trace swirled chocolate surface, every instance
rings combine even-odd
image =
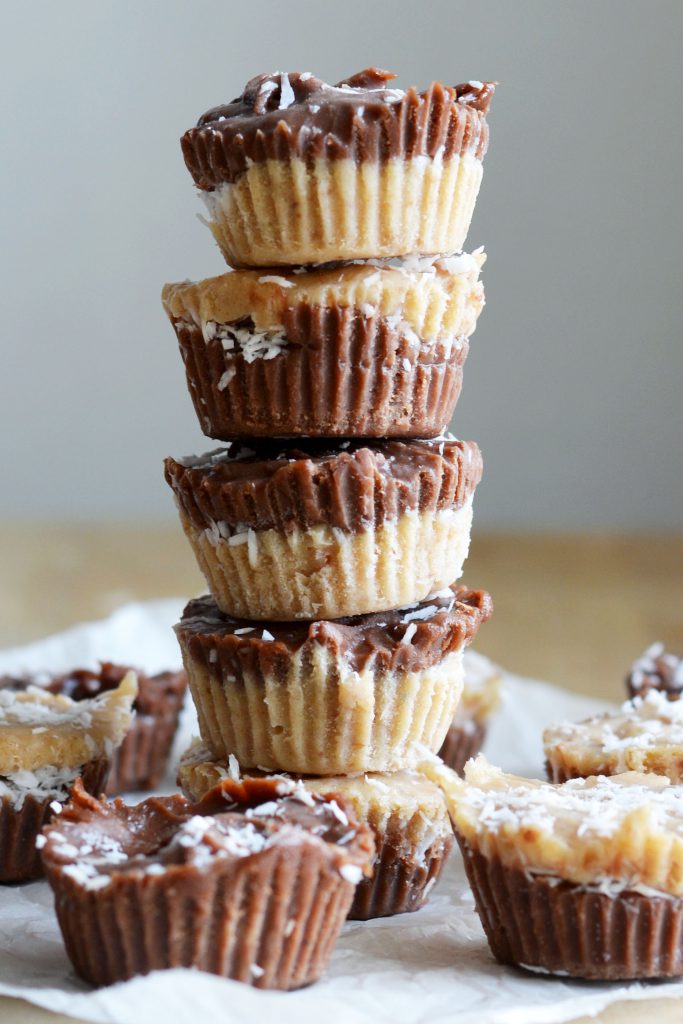
[[[150,798],[132,807],[118,800],[109,802],[90,797],[77,781],[72,798],[59,816],[46,827],[43,857],[48,870],[61,869],[86,889],[99,889],[126,875],[159,875],[172,870],[174,879],[186,872],[202,874],[215,862],[257,855],[273,845],[312,841],[327,845],[331,859],[343,869],[344,864],[358,864],[358,881],[373,851],[369,833],[336,799],[309,793],[301,784],[281,778],[267,779],[224,780],[195,803],[180,795]]]
[[[322,645],[359,672],[371,664],[380,670],[417,671],[437,664],[450,653],[470,642],[479,628],[492,615],[493,605],[489,593],[455,584],[413,606],[372,614],[327,621],[275,623],[240,620],[222,613],[212,598],[207,596],[190,601],[175,629],[182,646],[219,673],[223,667],[244,671],[256,665],[262,675],[286,679],[289,660],[304,647]]]
[[[289,532],[325,524],[352,533],[392,520],[409,511],[432,512],[460,509],[470,498],[482,475],[482,458],[476,443],[447,437],[430,440],[393,441],[383,440],[369,444],[362,440],[344,441],[331,450],[329,440],[306,440],[305,445],[265,442],[250,448],[238,442],[199,457],[165,460],[165,475],[182,509],[196,529],[225,530],[232,532],[273,529]]]
[[[332,86],[309,73],[279,72],[259,75],[249,81],[241,95],[230,102],[210,109],[182,136],[181,145],[186,164],[198,188],[209,191],[224,183],[234,181],[253,163],[271,159],[280,160],[352,159],[356,161],[385,161],[393,157],[451,157],[469,151],[481,160],[488,145],[488,128],[485,117],[496,83],[473,81],[454,86],[436,82],[420,93],[413,87],[405,91],[387,86],[395,74],[371,67]]]

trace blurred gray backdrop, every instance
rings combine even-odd
[[[468,248],[484,243],[490,256],[484,274],[488,302],[473,341],[453,430],[480,443],[487,465],[475,512],[479,527],[672,529],[683,525],[682,169],[683,5],[679,0],[409,0],[264,0],[242,3],[215,0],[10,2],[4,4],[0,67],[2,106],[2,370],[1,515],[65,520],[174,518],[176,512],[161,474],[161,459],[214,446],[199,432],[185,387],[182,363],[158,299],[162,282],[221,273],[222,259],[196,214],[203,209],[182,160],[178,138],[205,109],[238,95],[247,79],[264,70],[310,70],[333,82],[372,63],[399,72],[398,86],[494,77],[501,82],[490,113],[491,142]]]

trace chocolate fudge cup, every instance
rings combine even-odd
[[[651,690],[663,691],[671,701],[679,699],[683,690],[683,657],[666,651],[663,644],[658,642],[650,646],[633,664],[626,681],[629,694],[632,698],[645,696]]]
[[[350,920],[364,920],[416,911],[423,905],[439,877],[453,845],[453,833],[445,800],[439,787],[420,773],[411,770],[391,773],[371,773],[353,776],[312,777],[296,776],[309,791],[322,795],[339,795],[347,806],[351,806],[357,819],[371,828],[375,843],[374,872],[359,883],[348,915]],[[239,769],[236,759],[220,762],[197,740],[181,757],[177,782],[189,800],[197,800],[209,789],[231,775],[239,779]],[[264,774],[250,770],[249,776]]]
[[[486,737],[489,719],[500,703],[500,693],[501,673],[490,661],[471,650],[467,650],[464,657],[464,683],[462,696],[457,706],[454,717],[438,756],[453,770],[461,774],[467,761],[480,752]]]
[[[342,620],[292,624],[238,620],[223,614],[210,597],[190,601],[176,629],[203,740],[216,758],[225,762],[232,754],[243,767],[317,775],[335,775],[377,771],[382,772],[413,768],[425,749],[439,750],[463,688],[462,651],[493,611],[489,594],[455,586],[411,608]]]
[[[129,671],[135,671],[138,684],[138,692],[133,706],[135,714],[131,724],[120,745],[112,753],[106,792],[110,795],[139,790],[150,790],[159,786],[165,774],[187,687],[186,673],[166,671],[150,676],[140,670],[103,661],[99,670],[75,669],[66,674],[53,678],[45,685],[54,693],[60,693],[77,700],[93,697],[116,688]],[[101,790],[90,790],[98,795]]]
[[[162,293],[163,305],[175,329],[186,371],[188,387],[202,430],[210,437],[224,440],[259,437],[436,436],[451,419],[460,393],[468,343],[485,300],[478,272],[485,258],[481,251],[471,255],[462,253],[443,258],[405,259],[393,266],[373,260],[371,264],[339,266],[300,273],[265,274],[261,271],[235,271],[199,282],[166,285]]]
[[[293,989],[315,982],[324,971],[354,895],[356,885],[370,869],[374,850],[371,834],[337,801],[312,795],[302,787],[282,779],[222,783],[196,803],[179,796],[150,798],[135,806],[96,800],[76,785],[71,803],[44,831],[43,859],[67,953],[77,974],[91,985],[106,985],[163,968],[193,967],[262,988]]]
[[[166,479],[175,494],[183,527],[217,605],[228,615],[259,620],[332,619],[382,611],[420,601],[459,578],[469,545],[473,494],[482,472],[481,454],[475,443],[446,438],[429,441],[344,441],[331,450],[324,442],[307,441],[304,448],[264,443],[252,449],[238,443],[202,456],[166,461]]]
[[[443,253],[463,248],[482,178],[482,161],[489,141],[486,114],[496,83],[473,81],[453,87],[434,82],[425,92],[387,87],[394,74],[369,68],[331,87],[309,73],[267,73],[250,80],[240,98],[206,112],[181,140],[185,162],[208,208],[211,231],[230,266],[264,266],[312,264],[360,258]]]
[[[78,777],[87,791],[99,794],[106,783],[112,753],[121,742],[132,720],[132,706],[137,690],[135,675],[131,672],[124,677],[116,688],[98,696],[76,700],[64,695],[52,693],[29,678],[3,677],[0,681],[0,883],[26,882],[42,876],[42,864],[36,841],[43,825],[60,812]]]
[[[544,732],[543,741],[548,775],[553,782],[562,782],[568,779],[602,775],[610,776],[629,771],[648,772],[667,777],[675,784],[683,784],[683,702],[669,699],[667,692],[652,690],[623,704],[619,710],[602,714],[577,723],[561,723],[549,726]]]
[[[631,772],[617,776],[570,780],[559,786],[508,775],[488,764],[481,755],[465,767],[465,781],[442,767],[432,772],[441,777],[477,910],[493,955],[500,963],[519,966],[529,971],[594,980],[615,981],[677,977],[683,975],[683,793],[666,778]]]

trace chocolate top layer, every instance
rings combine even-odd
[[[119,800],[110,802],[94,799],[77,782],[71,799],[60,816],[44,828],[45,842],[43,855],[47,870],[58,868],[86,889],[101,889],[124,876],[203,875],[216,863],[259,855],[276,846],[312,843],[324,850],[343,876],[359,881],[373,853],[370,833],[334,798],[309,793],[302,785],[283,779],[246,779],[240,782],[225,780],[194,803],[180,795],[148,799],[130,807]]]
[[[631,697],[642,696],[653,690],[662,691],[668,695],[671,701],[680,698],[683,688],[683,657],[665,651],[664,644],[656,643],[651,646],[633,664],[627,680],[627,687]]]
[[[446,655],[470,642],[483,622],[491,616],[493,607],[489,594],[484,591],[474,591],[456,584],[412,606],[379,613],[325,621],[276,623],[252,622],[233,618],[221,612],[210,595],[190,601],[175,629],[182,645],[211,665],[210,651],[218,652],[216,662],[242,672],[257,664],[262,674],[286,677],[287,664],[293,655],[306,645],[316,644],[326,646],[333,655],[343,658],[356,671],[361,671],[371,664],[382,670],[417,671],[439,663]]]
[[[482,458],[476,443],[447,437],[424,441],[402,441],[380,440],[370,446],[362,440],[344,441],[332,450],[328,441],[307,440],[304,447],[268,441],[251,449],[237,442],[205,455],[177,461],[168,457],[165,462],[165,476],[186,515],[197,529],[215,531],[217,540],[235,533],[272,528],[287,532],[323,524],[353,533],[393,519],[410,510],[433,512],[462,507],[472,495],[482,475]]]
[[[445,159],[469,150],[482,159],[488,145],[488,129],[485,118],[496,83],[472,81],[452,87],[435,82],[425,91],[392,89],[385,84],[396,76],[389,72],[371,67],[332,86],[308,73],[276,72],[257,76],[248,82],[242,94],[231,102],[208,110],[180,140],[187,167],[199,189],[210,190],[223,183],[235,181],[253,162],[298,158],[307,160],[352,158],[355,162],[442,155]]]
[[[150,676],[137,669],[101,661],[99,671],[76,668],[65,674],[45,678],[40,675],[0,676],[0,688],[21,691],[37,686],[54,694],[64,695],[76,701],[92,698],[104,692],[116,689],[129,671],[135,671],[138,681],[138,694],[133,706],[138,713],[145,715],[161,714],[165,711],[174,712],[182,703],[187,686],[187,678],[184,671],[174,672],[167,671]]]

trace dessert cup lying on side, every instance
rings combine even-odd
[[[78,776],[88,792],[100,793],[105,786],[113,753],[122,741],[133,719],[132,707],[137,691],[136,674],[128,672],[117,687],[97,696],[75,699],[49,690],[27,677],[17,678],[4,677],[0,682],[0,883],[23,882],[40,877],[43,872],[36,840],[43,825],[61,811]]]
[[[283,623],[238,620],[222,614],[210,597],[190,601],[176,629],[204,744],[224,763],[232,754],[243,767],[318,775],[395,771],[413,767],[427,748],[434,752],[441,746],[461,693],[463,651],[493,610],[489,594],[455,586],[414,607],[333,622]]]
[[[468,343],[484,301],[479,272],[485,258],[479,251],[472,255],[461,253],[442,258],[404,259],[393,266],[381,261],[296,272],[235,271],[202,281],[166,285],[162,295],[164,307],[175,329],[186,370],[188,386],[201,427],[209,437],[221,439],[306,436],[315,437],[436,436],[451,419],[460,393]]]
[[[154,675],[148,675],[138,669],[102,662],[98,671],[75,669],[66,674],[52,678],[46,685],[51,692],[65,695],[75,700],[82,700],[115,689],[129,671],[135,671],[139,690],[133,706],[135,714],[131,724],[120,746],[113,751],[106,789],[107,794],[114,795],[126,792],[155,789],[159,786],[165,774],[187,687],[187,680],[184,672],[165,671]],[[90,790],[98,795],[101,790]]]
[[[464,780],[440,766],[424,762],[423,769],[443,785],[478,912],[493,955],[500,963],[518,966],[535,972],[606,981],[665,978],[683,976],[683,789],[660,776],[635,773],[571,780],[559,785],[507,775],[490,765],[481,755],[466,766]]]
[[[419,910],[437,881],[453,846],[453,833],[445,800],[439,787],[420,773],[411,770],[391,773],[371,773],[352,776],[296,777],[310,791],[324,796],[337,795],[352,809],[357,819],[371,829],[375,843],[374,872],[359,883],[348,915],[350,920],[365,920]],[[179,767],[178,782],[188,799],[197,800],[208,790],[227,777],[239,778],[239,767],[236,758],[220,761],[198,740],[182,756]],[[261,772],[250,770],[249,775],[262,776]]]
[[[323,973],[354,896],[355,886],[370,869],[374,852],[371,833],[336,801],[324,799],[285,779],[221,783],[196,803],[179,796],[150,798],[135,806],[95,800],[77,784],[70,804],[44,831],[43,859],[68,955],[78,975],[92,985],[107,985],[162,968],[193,967],[264,988],[292,989],[312,983]]]
[[[488,143],[487,111],[496,83],[473,81],[453,87],[435,83],[422,93],[411,88],[406,92],[386,85],[395,75],[369,68],[331,87],[309,73],[267,73],[250,80],[240,98],[206,112],[182,138],[184,160],[208,208],[211,230],[229,266],[264,266],[310,264],[370,257],[392,257],[411,253],[434,254],[462,249],[468,231],[482,177],[482,162]]]
[[[453,770],[461,774],[466,762],[480,752],[486,737],[489,720],[499,705],[500,695],[501,673],[488,659],[468,649],[464,656],[464,681],[463,692],[445,740],[439,752],[439,757]]]
[[[166,478],[175,494],[183,527],[218,607],[230,616],[263,620],[332,619],[382,611],[418,602],[459,578],[469,547],[473,495],[482,473],[481,455],[476,444],[447,437],[426,441],[344,441],[332,449],[324,442],[307,441],[301,448],[273,443],[252,448],[236,443],[205,456],[166,460]]]
[[[627,702],[617,711],[605,713],[577,723],[562,723],[550,726],[544,732],[543,739],[548,775],[555,782],[595,775],[614,775],[629,771],[648,772],[669,777],[673,783],[683,783],[683,701],[669,699],[666,692],[649,689],[645,695]]]

